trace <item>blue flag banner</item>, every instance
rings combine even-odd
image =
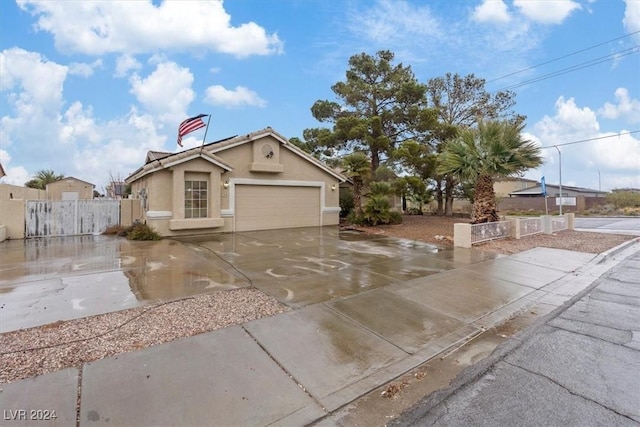
[[[544,175],[541,179],[541,187],[543,196],[547,196],[545,180],[545,179]]]

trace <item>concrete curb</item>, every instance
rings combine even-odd
[[[434,408],[466,386],[478,380],[490,371],[495,365],[524,344],[550,321],[556,318],[584,297],[605,280],[611,274],[612,266],[605,272],[584,289],[559,306],[549,313],[539,318],[528,327],[517,333],[508,340],[502,343],[486,358],[462,370],[451,382],[449,386],[424,397],[420,402],[403,412],[401,416],[389,422],[387,427],[416,425],[416,421],[422,418]],[[640,244],[640,238],[636,238],[615,247],[598,255],[586,265],[598,265],[636,244]]]
[[[621,252],[630,247],[636,244],[640,244],[640,237],[636,237],[613,248],[599,254],[594,258],[594,263],[598,264],[602,263]]]

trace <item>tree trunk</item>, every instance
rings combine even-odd
[[[453,216],[453,194],[455,186],[455,181],[452,176],[447,176],[445,180],[445,216],[449,217]]]
[[[500,221],[496,210],[495,197],[493,186],[493,180],[491,176],[487,175],[480,175],[476,181],[475,190],[475,196],[471,220],[471,224]]]
[[[443,181],[439,180],[437,181],[436,192],[437,210],[437,214],[438,216],[442,216],[444,212],[444,206],[443,199],[444,201],[443,195],[443,191],[441,186],[442,182]]]
[[[371,149],[371,176],[373,177],[375,176],[375,172],[378,168],[380,163],[380,157],[379,150],[375,149]]]
[[[355,213],[358,218],[362,216],[362,206],[361,199],[362,185],[362,181],[361,177],[353,177],[353,194]]]

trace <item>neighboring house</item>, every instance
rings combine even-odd
[[[126,190],[127,184],[124,182],[120,182],[114,181],[109,183],[105,190],[106,190],[106,197],[110,199],[121,199],[125,198],[127,193]]]
[[[562,197],[575,197],[579,196],[590,197],[605,197],[608,192],[598,190],[562,185]],[[510,197],[540,197],[543,195],[541,185],[539,184],[522,190],[514,191],[509,194]],[[547,197],[560,197],[560,187],[557,185],[546,184]]]
[[[93,199],[95,185],[73,177],[66,177],[60,180],[50,183],[46,185],[46,198],[49,200],[89,200]]]
[[[131,197],[142,199],[142,220],[164,236],[315,226],[339,224],[339,186],[345,178],[325,164],[301,150],[270,127],[247,135],[237,136],[176,153],[149,152],[144,165],[129,176],[124,182],[131,185]]]
[[[538,181],[529,179],[521,178],[503,178],[501,179],[497,179],[494,183],[494,192],[496,197],[504,197],[509,196],[513,192],[535,186],[539,184]]]

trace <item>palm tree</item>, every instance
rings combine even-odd
[[[25,187],[34,188],[45,190],[47,184],[58,181],[64,178],[64,174],[58,174],[51,170],[41,170],[36,173],[34,178],[29,181],[25,183]]]
[[[461,182],[474,183],[475,194],[471,220],[471,224],[499,221],[496,209],[495,193],[493,189],[494,179],[517,175],[529,169],[539,167],[543,162],[540,150],[533,142],[523,138],[521,134],[524,128],[524,124],[505,121],[493,121],[485,123],[480,122],[477,128],[466,128],[460,131],[456,138],[447,142],[441,155],[437,173],[446,174],[451,174],[459,178]]]
[[[368,176],[371,171],[371,164],[366,154],[359,152],[355,152],[343,158],[343,163],[344,173],[352,179],[353,183],[353,197],[356,217],[359,218],[362,216],[362,205],[361,198],[364,180],[365,177]]]

